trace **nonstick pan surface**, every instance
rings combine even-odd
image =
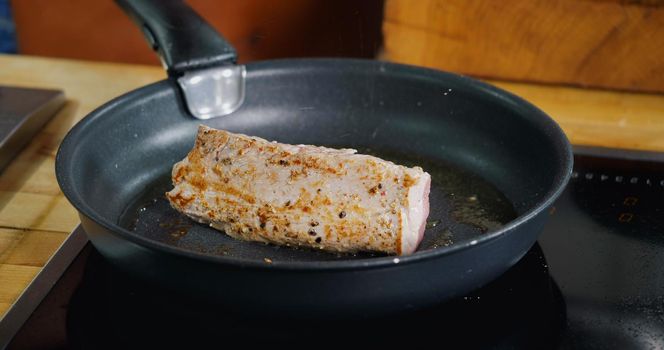
[[[476,244],[501,234],[502,229],[516,226],[550,202],[554,180],[564,180],[564,170],[555,169],[556,144],[551,138],[559,135],[535,134],[536,130],[512,130],[517,125],[526,128],[532,122],[510,110],[510,96],[494,96],[493,88],[470,79],[450,74],[386,63],[356,60],[286,60],[250,65],[247,80],[248,95],[243,107],[232,115],[203,122],[209,126],[287,143],[350,147],[407,165],[419,165],[432,174],[431,208],[424,242],[413,257],[401,257],[402,262],[435,252],[453,251],[471,243]],[[337,254],[238,241],[181,216],[168,205],[163,194],[171,188],[170,173],[173,164],[183,158],[193,146],[196,130],[201,121],[191,118],[180,101],[176,88],[167,80],[125,96],[92,114],[74,129],[63,144],[59,159],[74,148],[81,161],[68,163],[71,178],[86,179],[77,189],[78,199],[99,221],[133,239],[169,246],[216,259],[227,259],[264,264],[266,257],[276,264],[314,261],[393,260],[370,254]],[[558,133],[557,127],[547,118],[542,121]],[[539,117],[544,114],[528,105]],[[551,175],[559,171],[560,179]],[[77,144],[66,142],[74,138]]]
[[[360,146],[361,153],[369,153],[407,166],[421,166],[433,175],[430,199],[431,212],[423,241],[420,245],[418,251],[424,251],[479,239],[514,219],[517,215],[509,200],[498,190],[487,181],[442,159],[427,159],[414,154],[401,154],[389,151],[374,150],[366,146]],[[203,254],[216,255],[265,263],[333,261],[368,259],[383,256],[385,254],[359,253],[332,253],[308,248],[286,247],[236,240],[205,225],[198,224],[172,208],[163,194],[173,188],[170,173],[160,177],[153,183],[147,184],[147,190],[139,195],[125,210],[118,219],[119,225],[138,235],[175,247]]]

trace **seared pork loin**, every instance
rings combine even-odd
[[[335,252],[373,251],[400,255],[413,253],[422,239],[429,210],[430,175],[418,167],[408,168],[373,156],[358,154],[353,149],[336,149],[306,145],[293,145],[270,142],[263,139],[200,126],[194,146],[186,158],[174,165],[172,173],[173,190],[165,194],[174,208],[197,221],[211,226],[237,239],[293,246],[303,246]]]

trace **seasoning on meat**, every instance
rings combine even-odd
[[[374,251],[400,255],[413,253],[422,239],[429,210],[430,175],[418,167],[408,168],[368,155],[357,154],[353,149],[335,149],[306,145],[293,145],[270,142],[263,139],[200,126],[195,145],[185,159],[174,165],[172,173],[174,188],[166,196],[174,208],[199,222],[207,224],[237,239],[293,246],[305,246],[336,252]]]

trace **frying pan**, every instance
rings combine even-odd
[[[179,1],[151,1],[123,0],[118,2],[142,29],[168,69],[169,78],[118,97],[89,114],[66,135],[56,157],[56,175],[62,191],[79,212],[81,222],[93,245],[111,262],[146,281],[248,317],[325,318],[369,317],[427,307],[462,295],[498,277],[521,258],[535,242],[548,214],[548,209],[563,190],[571,174],[572,157],[570,144],[557,124],[537,108],[514,95],[471,78],[433,70],[378,61],[342,59],[298,59],[257,62],[241,66],[235,65],[235,50],[191,9]],[[396,257],[371,254],[336,254],[232,240],[224,234],[182,218],[163,200],[163,192],[169,189],[170,169],[190,151],[199,124],[287,143],[350,147],[410,165],[419,165],[432,174],[430,225],[416,254]],[[195,83],[200,82],[208,87],[196,91]]]

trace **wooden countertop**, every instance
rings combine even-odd
[[[68,130],[80,119],[99,105],[127,91],[164,78],[165,74],[160,67],[91,62],[22,56],[0,55],[0,85],[64,89],[67,100],[66,105],[53,119],[10,164],[0,175],[0,316],[4,313],[78,223],[77,214],[60,192],[54,173],[54,163],[58,145]],[[578,144],[635,149],[664,151],[664,95],[655,95],[586,90],[573,88],[502,82],[492,83],[523,97],[537,105],[559,122],[573,143]]]

